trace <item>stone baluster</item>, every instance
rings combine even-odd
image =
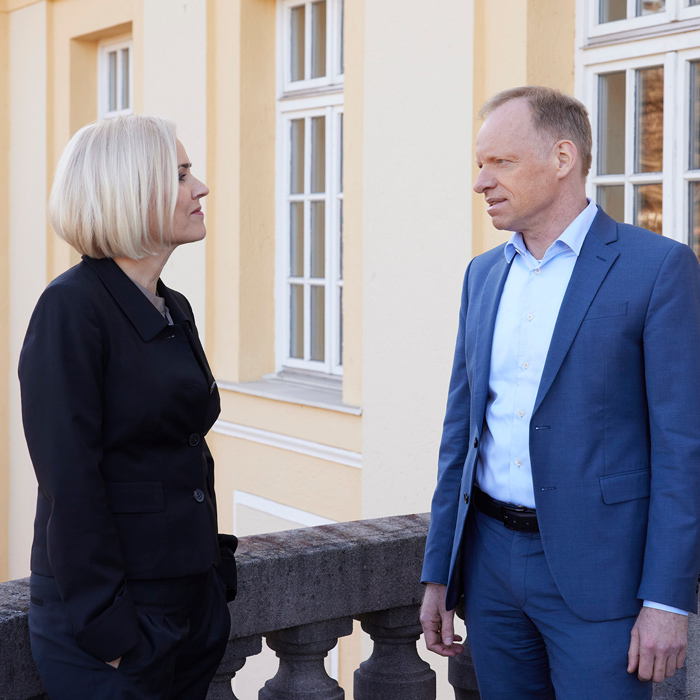
[[[436,677],[429,665],[419,657],[416,647],[416,641],[420,638],[422,630],[418,619],[419,605],[412,605],[379,612],[365,614],[358,616],[363,628],[371,637],[374,642],[373,654],[354,672],[354,700],[436,700]]]
[[[349,617],[308,624],[272,632],[265,635],[268,646],[275,651],[280,660],[278,673],[264,685],[258,695],[259,700],[344,700],[345,694],[336,681],[328,676],[324,664],[324,660],[328,653],[337,643],[338,638],[352,633],[353,620]]]
[[[228,641],[226,650],[215,675],[210,685],[207,695],[207,700],[237,700],[232,688],[231,682],[236,673],[243,667],[248,657],[260,653],[262,649],[262,638],[260,634]]]

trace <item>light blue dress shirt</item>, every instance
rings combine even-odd
[[[546,358],[561,305],[577,259],[588,231],[597,213],[597,206],[589,201],[588,205],[547,250],[541,260],[536,260],[526,247],[521,233],[513,233],[505,247],[504,254],[511,267],[504,286],[494,327],[485,422],[476,474],[476,482],[480,489],[497,500],[533,508],[535,503],[529,447],[530,422]],[[683,610],[645,600],[645,606],[687,615]]]
[[[535,503],[529,449],[529,426],[548,350],[561,304],[583,242],[597,212],[596,204],[590,203],[547,250],[541,261],[536,260],[526,248],[521,233],[514,233],[505,247],[505,256],[511,267],[506,280],[497,314],[492,343],[489,387],[479,461],[477,465],[476,482],[483,491],[498,500],[534,508]]]

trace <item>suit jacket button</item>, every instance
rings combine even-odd
[[[466,504],[470,503],[469,502],[469,495],[466,493],[463,494],[463,495],[465,503]]]
[[[199,503],[203,502],[204,500],[204,494],[202,490],[200,489],[196,489],[193,494],[193,498]]]
[[[475,438],[473,444],[474,448],[477,448],[478,446],[478,438]]]
[[[196,433],[194,433],[189,436],[189,445],[193,447],[194,447],[198,445],[200,441],[200,436]]]

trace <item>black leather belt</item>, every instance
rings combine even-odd
[[[502,522],[506,528],[521,532],[539,532],[536,510],[499,501],[490,497],[475,485],[472,494],[473,503],[479,511],[486,515]]]

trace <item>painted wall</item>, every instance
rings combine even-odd
[[[419,0],[386,0],[366,4],[364,81],[363,274],[363,463],[362,516],[371,517],[428,511],[435,482],[436,458],[456,333],[462,277],[470,256],[471,199],[469,195],[471,170],[472,54],[473,2],[452,3],[437,13],[427,12]]]
[[[9,508],[9,577],[14,578],[28,575],[32,527],[36,495],[36,483],[23,436],[17,374],[16,368],[27,325],[35,303],[47,283],[47,234],[46,211],[47,171],[47,3],[42,1],[11,13],[9,17],[9,124],[10,136],[9,161],[9,197],[10,203],[9,228],[10,294],[9,313],[9,342],[10,354],[9,377],[11,493]]]

